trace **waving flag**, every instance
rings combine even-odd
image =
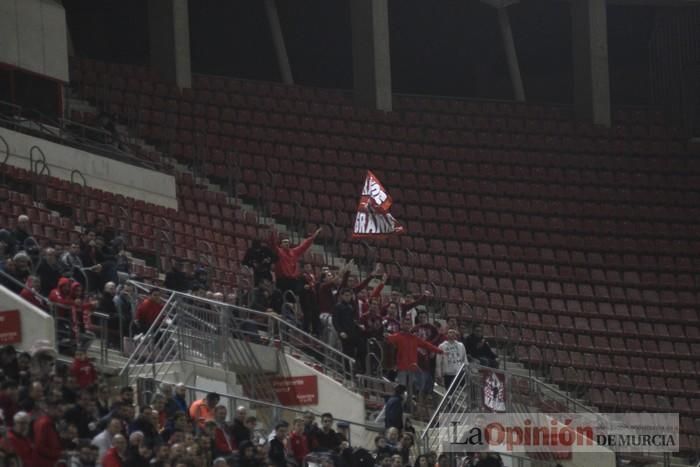
[[[379,180],[372,172],[368,170],[358,205],[352,238],[380,237],[395,234],[403,233],[405,229],[389,212],[393,201],[391,197]]]

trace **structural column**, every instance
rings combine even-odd
[[[498,12],[499,24],[506,54],[513,91],[515,100],[521,102],[525,102],[525,95],[523,83],[517,55],[507,7],[499,7]]]
[[[589,121],[597,125],[611,126],[611,111],[609,77],[607,22],[606,0],[571,0],[572,15],[574,94],[574,102],[576,114],[579,119]]]
[[[279,68],[283,83],[288,84],[294,84],[292,72],[281,27],[277,8],[275,0],[265,0],[265,7],[271,30],[272,37]]]
[[[380,110],[392,111],[391,67],[388,12],[388,0],[350,0],[352,36],[354,92],[356,104],[362,106]]]
[[[192,82],[190,48],[188,0],[148,0],[150,47],[150,63],[159,73],[163,79],[174,83],[180,87],[191,87]]]

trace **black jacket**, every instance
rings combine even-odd
[[[249,429],[238,419],[234,419],[234,421],[231,429],[233,436],[237,443],[239,447],[243,441],[250,441],[251,433]]]
[[[346,333],[350,339],[356,336],[358,329],[355,319],[355,311],[352,303],[346,303],[341,301],[335,305],[333,313],[333,326],[339,334],[342,332]]]
[[[270,463],[278,467],[286,467],[286,455],[284,446],[282,442],[276,438],[273,438],[270,442],[270,444],[268,456]]]
[[[172,270],[166,273],[164,287],[168,289],[181,292],[187,292],[190,288],[190,279],[187,274],[182,271]]]

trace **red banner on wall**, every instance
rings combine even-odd
[[[0,345],[14,344],[21,342],[21,322],[20,315],[18,310],[7,310],[3,311],[0,311]]]
[[[318,391],[317,376],[313,375],[311,376],[277,377],[271,379],[273,388],[281,405],[288,406],[311,405],[318,405]]]

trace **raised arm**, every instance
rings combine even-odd
[[[313,243],[315,239],[321,231],[323,229],[318,228],[311,236],[307,238],[301,243],[295,247],[291,249],[292,254],[297,257],[301,256],[310,248]]]
[[[439,354],[443,353],[442,349],[441,349],[426,341],[422,339],[418,338],[418,346],[433,353]]]

